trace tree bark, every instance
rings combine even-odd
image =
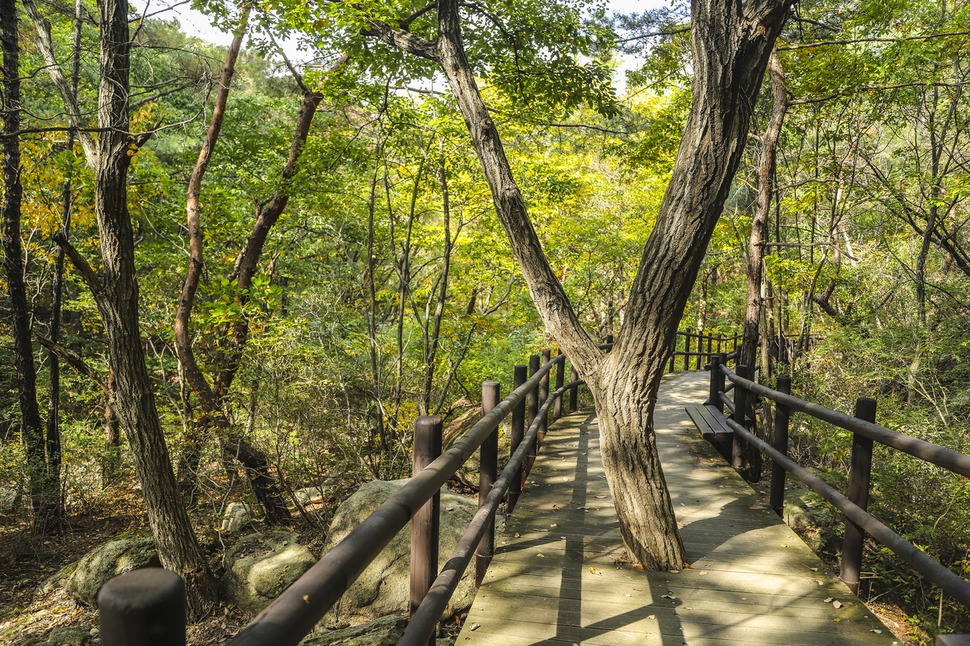
[[[507,160],[498,132],[480,93],[463,49],[458,0],[438,1],[438,40],[433,42],[373,20],[367,33],[410,53],[439,62],[453,92],[488,181],[496,209],[540,315],[548,329],[590,385],[600,417],[604,464],[630,556],[648,568],[677,570],[684,565],[685,555],[656,451],[652,414],[665,362],[710,237],[720,215],[743,150],[751,114],[772,46],[787,16],[790,0],[731,1],[725,0],[695,0],[691,9],[695,75],[692,89],[693,103],[674,169],[656,225],[646,245],[626,310],[628,314],[612,352],[604,357],[582,327],[556,275],[546,259]]]
[[[20,176],[20,154],[19,137],[21,105],[18,27],[18,17],[15,2],[3,2],[0,11],[2,21],[3,89],[4,138],[3,157],[4,197],[2,211],[3,224],[2,241],[5,271],[12,312],[12,325],[21,417],[21,433],[25,447],[34,529],[40,533],[48,533],[58,527],[64,518],[60,502],[59,468],[52,470],[49,458],[45,432],[38,405],[29,308],[24,277],[24,264],[20,224],[23,191]]]
[[[143,492],[150,527],[163,566],[185,578],[189,616],[200,617],[217,594],[216,583],[199,546],[183,503],[177,494],[176,482],[156,407],[153,386],[145,360],[139,329],[139,300],[134,258],[134,240],[127,200],[127,175],[131,159],[144,139],[135,139],[129,132],[129,103],[130,45],[127,0],[103,0],[99,2],[100,24],[100,71],[97,122],[100,132],[97,141],[78,131],[89,165],[95,172],[95,212],[99,233],[103,268],[97,272],[63,239],[58,240],[93,294],[107,337],[109,364],[115,378],[117,421],[128,439]],[[48,25],[30,0],[24,1],[39,33],[39,43],[50,74],[61,92],[72,127],[81,127],[81,112],[53,56]]]
[[[761,323],[764,317],[762,292],[764,288],[764,246],[766,242],[767,221],[770,213],[775,187],[775,174],[777,146],[787,109],[787,98],[784,74],[776,51],[772,50],[768,65],[773,101],[771,116],[762,138],[762,148],[758,171],[759,185],[749,238],[747,262],[747,297],[744,329],[738,364],[749,366],[753,371],[757,363]],[[751,483],[760,480],[762,465],[761,452],[755,447],[743,442],[741,474]],[[747,415],[751,420],[755,419],[755,397],[749,397]],[[762,365],[762,370],[768,370],[768,365]]]

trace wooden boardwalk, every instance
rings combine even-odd
[[[691,567],[675,573],[646,573],[631,567],[626,558],[600,460],[595,417],[577,413],[556,423],[550,431],[514,515],[497,534],[496,554],[456,645],[559,646],[563,644],[634,645],[817,644],[895,644],[892,636],[785,524],[780,521],[750,487],[704,442],[684,411],[684,405],[701,403],[707,395],[707,373],[686,373],[665,379],[656,413],[658,445]]]

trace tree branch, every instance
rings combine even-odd
[[[66,109],[70,126],[76,129],[78,138],[84,151],[87,163],[93,171],[97,165],[98,153],[93,139],[84,127],[76,97],[72,89],[70,81],[65,77],[53,53],[50,23],[40,14],[33,0],[24,0],[23,3],[37,31],[36,43],[45,62],[50,77],[57,88]]]
[[[62,249],[70,260],[72,264],[96,299],[100,298],[101,282],[97,273],[80,253],[68,240],[62,232],[58,232],[53,237],[54,242]]]
[[[782,46],[777,47],[779,51],[795,51],[804,49],[828,46],[837,46],[861,43],[893,43],[913,41],[919,41],[942,38],[964,36],[970,35],[970,31],[962,31],[906,37],[893,38],[885,37],[875,37],[821,41],[810,43],[798,44]]]
[[[362,35],[376,38],[382,42],[395,48],[425,59],[437,62],[439,58],[437,44],[415,35],[403,29],[396,29],[381,21],[367,20],[368,28],[361,31]]]
[[[68,348],[58,343],[47,337],[35,332],[34,336],[40,344],[46,348],[59,359],[79,373],[88,377],[111,399],[111,392],[106,382],[97,371],[90,366],[77,354]]]
[[[789,102],[788,106],[807,105],[820,103],[849,96],[853,96],[861,92],[889,91],[914,87],[925,88],[937,87],[952,88],[962,88],[964,84],[960,83],[934,82],[936,83],[916,82],[906,83],[882,86],[858,86],[850,90],[834,93],[820,97],[805,99],[793,100]]]

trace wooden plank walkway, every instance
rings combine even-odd
[[[552,426],[515,513],[497,533],[496,555],[457,640],[457,645],[558,646],[564,644],[633,645],[642,646],[754,644],[842,645],[895,644],[891,634],[821,563],[803,542],[760,501],[756,493],[704,442],[684,411],[684,405],[702,403],[707,393],[707,373],[685,373],[665,379],[656,413],[659,450],[692,568],[673,573],[646,573],[631,567],[626,558],[598,451],[598,432],[593,414],[573,414]]]

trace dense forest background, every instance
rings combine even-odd
[[[208,559],[219,559],[218,520],[229,501],[248,501],[266,524],[297,523],[319,534],[332,507],[364,480],[402,478],[410,469],[410,428],[418,414],[441,415],[453,436],[477,409],[481,381],[495,378],[510,392],[513,365],[550,345],[509,248],[464,125],[445,86],[431,68],[360,37],[361,16],[285,2],[240,6],[197,3],[213,24],[245,43],[234,62],[224,49],[185,35],[163,9],[131,14],[131,83],[124,137],[141,340],[162,431],[173,462],[175,481]],[[964,2],[800,2],[776,49],[784,80],[783,124],[776,143],[765,134],[779,106],[766,80],[746,154],[681,325],[719,335],[743,331],[753,248],[760,257],[762,380],[790,372],[797,395],[848,412],[856,396],[878,397],[880,424],[966,453],[970,451],[970,188],[970,7]],[[0,562],[6,572],[34,572],[68,538],[91,532],[92,519],[117,532],[146,526],[136,465],[119,424],[118,399],[95,277],[107,267],[96,215],[101,175],[84,147],[108,140],[96,103],[103,77],[98,6],[83,0],[72,6],[57,2],[19,2],[19,69],[4,68],[5,144],[17,140],[22,196],[16,222],[10,208],[12,180],[5,182],[3,298],[0,302]],[[677,3],[631,16],[616,16],[599,4],[512,1],[467,5],[480,82],[546,252],[587,330],[601,338],[623,326],[627,290],[667,185],[690,101],[689,10]],[[965,578],[970,572],[970,482],[925,464],[877,450],[872,511]],[[915,639],[967,624],[963,611],[884,552],[872,550],[862,595],[895,605]],[[833,482],[845,480],[850,436],[797,419],[796,451]],[[758,170],[769,146],[777,155],[758,245],[749,245],[765,175]],[[16,339],[18,315],[26,323],[36,388],[26,395]],[[293,514],[294,490],[325,485],[328,503],[314,514]],[[3,586],[1,621],[9,621],[31,603],[23,582]],[[832,555],[838,550],[835,523],[818,525],[818,546]],[[611,79],[619,61],[638,63],[618,92]],[[9,118],[13,75],[19,80],[19,124]],[[38,420],[29,421],[24,401],[32,399]],[[19,275],[25,309],[13,294]]]

